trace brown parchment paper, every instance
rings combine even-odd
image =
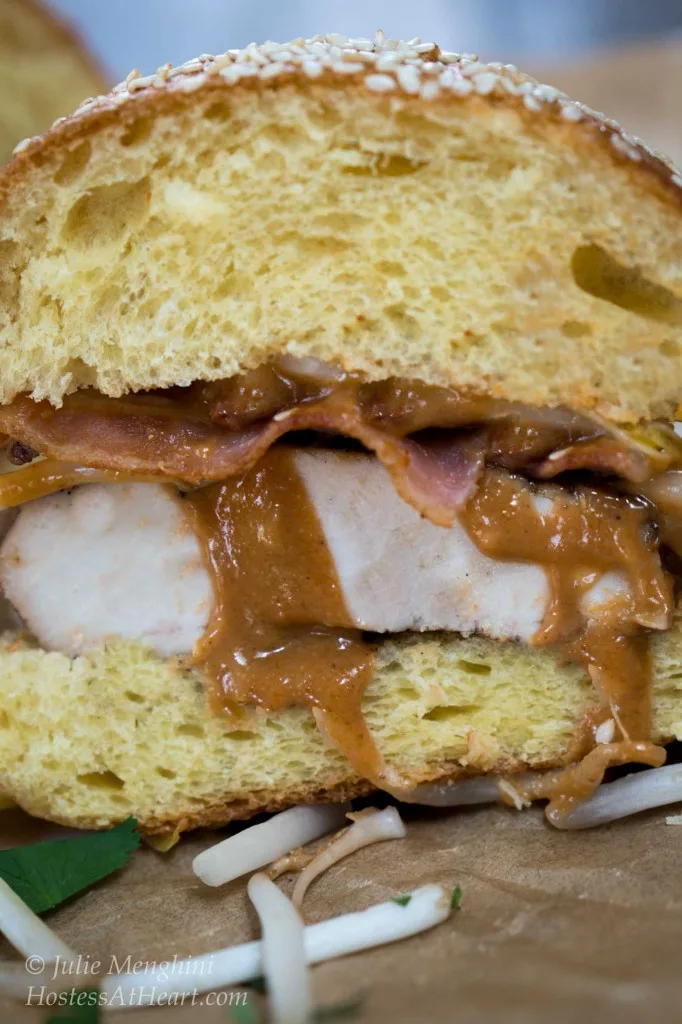
[[[364,1024],[430,1022],[554,1024],[682,1020],[682,825],[667,824],[665,809],[586,832],[562,833],[547,825],[539,808],[519,813],[502,807],[441,812],[404,809],[408,838],[365,849],[337,865],[311,887],[304,903],[308,922],[366,907],[429,882],[459,883],[463,890],[462,909],[434,930],[396,944],[313,967],[315,998],[320,1005],[360,995],[363,1001],[357,1016],[346,1018]],[[191,872],[192,857],[228,832],[187,837],[169,855],[142,848],[126,869],[46,917],[50,924],[76,951],[106,962],[113,956],[147,961],[201,954],[259,936],[257,923],[241,880],[214,891],[203,886]],[[105,1012],[104,1020],[211,1024],[231,1021],[226,1008],[194,1006]],[[0,814],[0,846],[44,838],[40,826],[14,811]],[[45,1019],[46,1013],[0,1001],[0,1019],[22,1024]],[[17,958],[8,946],[0,944],[0,959]],[[292,875],[279,881],[290,892]]]

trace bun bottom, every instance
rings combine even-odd
[[[208,710],[202,679],[192,671],[164,661],[133,642],[116,641],[87,657],[72,659],[28,646],[7,633],[0,654],[0,790],[31,814],[78,828],[104,828],[133,815],[146,834],[164,834],[205,826],[212,827],[303,802],[346,799],[372,791],[371,784],[357,776],[343,756],[328,746],[307,709],[292,709],[275,714],[250,709],[238,727]],[[366,719],[386,762],[415,784],[459,775],[556,767],[570,762],[584,716],[598,701],[589,677],[578,666],[559,665],[552,652],[515,644],[441,634],[410,635],[381,644],[376,675],[363,701]],[[670,632],[653,638],[655,739],[662,742],[682,737],[682,617]]]

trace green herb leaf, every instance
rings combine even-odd
[[[260,1024],[261,1016],[255,1002],[248,1001],[244,1003],[238,1003],[230,1006],[230,1020],[236,1024]]]
[[[409,895],[404,895],[400,896],[391,898],[392,901],[400,906],[407,906],[410,902],[413,896]]]
[[[68,1003],[47,1018],[44,1024],[100,1024],[100,994],[98,989],[83,989],[61,994],[68,999]]]
[[[253,979],[248,983],[248,987],[252,988],[256,992],[262,995],[267,994],[267,989],[265,980],[264,976],[260,975]]]
[[[141,843],[135,819],[130,818],[109,831],[76,837],[72,839],[44,842],[0,852],[0,876],[34,912],[41,913],[53,908],[124,866]]]
[[[362,996],[341,1001],[315,1010],[312,1017],[314,1024],[322,1024],[339,1020],[345,1020],[357,1016],[362,1006],[363,1000]]]
[[[451,899],[451,910],[457,911],[461,908],[462,894],[462,890],[460,885],[456,885],[453,889]]]

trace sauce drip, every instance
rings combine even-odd
[[[215,603],[209,624],[193,655],[195,663],[213,682],[213,706],[238,717],[242,704],[256,704],[272,713],[293,705],[311,707],[327,735],[342,749],[360,775],[385,787],[388,774],[361,713],[361,702],[373,671],[374,651],[351,622],[321,526],[286,448],[273,448],[247,475],[197,490],[185,499],[193,514],[214,583]]]
[[[563,814],[597,787],[610,764],[632,761],[658,763],[662,751],[648,742],[651,730],[651,669],[647,637],[642,628],[666,628],[670,622],[673,598],[671,582],[659,564],[648,504],[640,498],[611,494],[593,487],[579,486],[569,492],[556,487],[551,509],[537,503],[531,486],[520,479],[489,469],[460,516],[472,540],[488,556],[503,560],[526,561],[545,566],[550,587],[550,599],[543,624],[534,638],[535,645],[563,644],[562,657],[586,666],[602,699],[603,710],[593,724],[612,716],[622,733],[622,743],[597,746],[580,765],[567,770],[552,786],[549,814]],[[629,590],[600,605],[592,615],[583,611],[580,601],[596,580],[604,572],[616,572],[628,578]]]
[[[587,486],[555,487],[549,512],[538,506],[532,486],[515,472],[546,478],[557,472],[588,469],[646,484],[657,503],[654,462],[622,439],[609,438],[595,420],[565,409],[545,410],[396,378],[374,383],[338,371],[305,376],[289,366],[268,364],[229,380],[111,400],[90,390],[67,397],[59,410],[21,396],[0,411],[0,429],[51,457],[1,479],[0,507],[9,507],[64,487],[86,482],[170,478],[197,483],[219,480],[187,496],[214,583],[216,601],[209,625],[195,652],[195,662],[214,683],[213,704],[238,718],[243,705],[256,704],[272,712],[294,705],[311,707],[321,727],[349,758],[358,773],[386,789],[400,786],[377,752],[361,712],[362,697],[372,674],[373,650],[352,626],[322,529],[286,448],[266,449],[290,429],[350,435],[374,451],[390,471],[401,495],[435,522],[450,522],[439,513],[441,497],[428,483],[448,481],[437,438],[462,450],[484,435],[488,467],[484,473],[459,518],[481,551],[494,559],[534,562],[545,567],[550,587],[550,603],[534,644],[558,646],[560,656],[586,666],[603,701],[599,715],[585,725],[580,755],[592,747],[594,726],[607,717],[615,718],[623,743],[598,746],[581,765],[564,773],[553,790],[552,813],[559,813],[596,786],[610,763],[659,757],[648,740],[650,733],[650,675],[645,630],[669,627],[672,603],[670,579],[661,570],[651,524],[652,505],[643,498]],[[617,572],[627,578],[629,591],[587,616],[581,604],[587,592],[604,572]],[[674,509],[662,521],[666,539],[676,528],[676,548],[682,552],[682,532]],[[678,465],[672,452],[665,464]],[[450,487],[442,499],[450,507]]]

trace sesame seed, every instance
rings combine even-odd
[[[272,63],[260,69],[259,76],[263,79],[268,79],[276,77],[284,72],[288,70],[293,70],[292,66],[282,63]]]
[[[615,734],[615,722],[613,718],[609,718],[598,726],[595,731],[595,739],[598,744],[607,744],[613,741]]]
[[[144,77],[138,77],[132,80],[128,84],[128,88],[130,92],[141,90],[153,84],[155,76],[146,76]]]
[[[403,91],[409,94],[417,94],[420,90],[420,74],[417,68],[412,66],[403,66],[398,68],[396,73],[398,82]]]
[[[221,70],[219,73],[224,80],[230,84],[234,84],[242,77],[244,76],[245,67],[235,64],[231,64]]]
[[[583,118],[583,112],[581,108],[577,103],[570,102],[563,105],[562,104],[561,113],[562,118],[569,121],[580,122]]]
[[[440,87],[437,80],[432,79],[432,80],[425,82],[422,86],[420,92],[421,97],[426,100],[431,100],[436,98],[440,92]]]
[[[206,73],[210,75],[215,75],[234,61],[230,54],[224,54],[217,57],[213,63],[206,69]]]
[[[256,48],[252,49],[248,48],[244,52],[237,57],[237,61],[251,62],[259,66],[265,66],[269,64],[269,57],[260,52]],[[277,55],[273,53],[272,58],[273,60],[277,60]]]
[[[641,161],[641,155],[636,147],[627,142],[620,134],[615,133],[611,135],[611,143],[621,154],[636,162]]]
[[[302,62],[301,66],[303,71],[308,77],[313,78],[319,77],[323,74],[324,68],[320,62],[309,60]]]
[[[634,161],[642,161],[644,153],[655,154],[636,138],[623,132],[617,123],[581,104],[575,103],[554,87],[540,83],[518,71],[513,64],[482,63],[476,54],[440,51],[434,42],[423,42],[419,36],[406,41],[387,38],[382,30],[378,30],[373,40],[363,37],[353,38],[337,33],[295,39],[288,43],[266,42],[262,44],[250,43],[243,49],[230,49],[219,55],[204,54],[176,68],[167,63],[159,67],[155,75],[143,77],[136,68],[108,96],[84,100],[74,116],[87,117],[96,110],[110,110],[129,101],[148,87],[160,90],[169,83],[173,89],[189,92],[200,89],[209,75],[220,75],[227,84],[234,84],[246,77],[275,78],[284,73],[293,73],[313,79],[319,78],[328,67],[338,75],[364,74],[363,80],[370,91],[384,93],[399,90],[427,101],[436,99],[443,90],[461,98],[474,93],[484,97],[499,92],[521,97],[527,110],[537,113],[547,104],[556,104],[556,111],[564,120],[578,122],[587,118],[596,124],[621,154]],[[677,171],[663,159],[672,182],[682,189],[682,171]],[[392,102],[393,109],[399,109],[404,101],[396,97]],[[16,150],[27,147],[32,140],[25,140]]]
[[[16,145],[13,150],[13,154],[17,155],[18,154],[24,151],[29,147],[33,140],[32,136],[27,138],[25,138]]]
[[[383,53],[376,58],[375,65],[377,71],[381,71],[390,70],[401,65],[401,57],[397,52],[393,51],[388,53]]]
[[[509,94],[514,95],[520,95],[521,93],[520,84],[506,77],[501,77],[501,83],[503,87]]]
[[[359,50],[354,52],[357,60],[360,60],[367,64],[377,65],[376,64],[380,56],[375,51],[365,50]],[[347,52],[353,52],[352,50]]]
[[[673,173],[671,176],[671,182],[678,187],[682,189],[682,176],[678,173]]]
[[[451,91],[456,95],[461,96],[465,96],[472,93],[474,88],[472,81],[464,78],[460,78],[455,81],[450,86]]]
[[[329,51],[327,46],[317,40],[308,46],[308,49],[311,54],[316,55],[322,57],[326,57]]]
[[[499,81],[499,75],[491,72],[484,72],[476,75],[473,79],[473,86],[476,92],[482,95],[489,95],[495,88]]]
[[[558,99],[560,95],[560,91],[549,85],[540,84],[534,89],[534,94],[537,98],[548,102],[552,102]]]
[[[362,63],[358,62],[354,63],[347,62],[341,61],[343,62],[336,62],[332,65],[332,69],[338,73],[345,74],[353,74],[366,70],[366,66]]]
[[[191,92],[195,91],[201,87],[204,81],[204,75],[193,75],[192,77],[179,81],[176,87],[182,91],[187,92]]]
[[[375,92],[385,92],[392,91],[396,86],[396,82],[394,78],[385,74],[371,74],[366,77],[364,81],[368,89]]]

